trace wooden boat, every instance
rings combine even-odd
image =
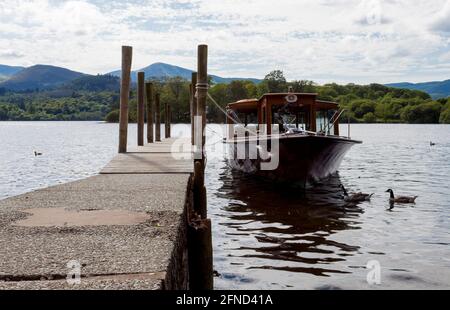
[[[337,171],[344,157],[353,145],[363,143],[347,137],[339,136],[339,119],[342,113],[337,103],[317,99],[317,93],[287,93],[274,93],[266,94],[259,99],[242,100],[228,105],[227,112],[228,134],[225,140],[229,147],[228,160],[233,169],[284,182],[288,182],[303,186],[313,183],[329,176]]]

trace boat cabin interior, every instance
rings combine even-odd
[[[272,125],[278,125],[279,133],[297,133],[301,132],[339,136],[339,119],[341,112],[337,103],[327,101],[317,100],[317,94],[313,93],[271,93],[263,95],[260,99],[248,99],[229,104],[227,107],[227,123],[232,124],[237,121],[247,128],[257,129],[255,131],[262,131],[262,125],[267,125],[267,134],[272,134]]]

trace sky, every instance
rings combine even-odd
[[[269,71],[281,69],[288,80],[308,79],[321,83],[365,83],[416,82],[450,79],[450,0],[218,0],[70,0],[0,0],[0,64],[29,66],[36,64],[50,64],[92,74],[111,72],[120,67],[122,45],[133,45],[133,69],[139,69],[155,62],[164,62],[192,69],[196,67],[197,44],[209,44],[209,73],[226,77],[244,77],[263,78]]]

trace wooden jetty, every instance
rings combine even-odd
[[[173,147],[183,143],[192,146],[191,137],[180,139],[170,138],[160,141],[160,95],[154,92],[151,82],[146,84],[144,75],[139,73],[138,94],[138,146],[129,149],[127,140],[129,91],[132,53],[132,47],[123,47],[119,136],[119,153],[98,175],[82,180],[39,190],[0,201],[0,289],[186,289],[201,290],[213,288],[211,224],[206,211],[206,190],[204,186],[204,158],[194,161],[192,152]],[[205,111],[206,87],[193,81],[191,99],[191,110],[195,116],[203,116],[195,111]],[[206,81],[206,46],[202,44],[199,48],[199,81]],[[170,105],[165,109],[166,135],[170,137]],[[144,143],[145,114],[148,120],[147,144]],[[196,88],[199,94],[197,101],[193,95]],[[153,134],[153,120],[157,131]]]
[[[157,174],[161,173],[168,174],[190,174],[194,172],[193,166],[194,166],[191,154],[187,153],[180,156],[172,156],[174,153],[182,151],[174,147],[172,151],[172,144],[177,140],[177,143],[182,143],[182,141],[171,138],[165,140],[131,149],[127,153],[117,155],[101,172],[101,174]],[[183,140],[185,140],[188,145],[190,142],[190,137]]]

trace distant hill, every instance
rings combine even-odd
[[[137,77],[137,72],[144,72],[147,79],[148,78],[164,78],[175,77],[179,76],[190,81],[193,70],[188,69],[168,64],[162,63],[155,63],[147,67],[132,72],[132,81],[136,83]],[[214,75],[210,75],[215,83],[229,83],[234,80],[247,80],[258,83],[262,80],[251,78],[225,78]],[[121,75],[121,70],[117,70],[110,73],[109,74],[120,77]]]
[[[95,75],[97,76],[89,75],[85,75],[70,82],[62,86],[61,85],[61,89],[68,89],[72,91],[87,91],[91,92],[108,91],[120,91],[120,78],[116,76],[110,75]]]
[[[0,83],[0,88],[4,88],[15,91],[38,89],[47,89],[56,87],[87,75],[82,73],[69,70],[64,68],[46,65],[36,65],[17,72],[7,80]]]
[[[24,69],[24,67],[16,66],[14,66],[0,65],[0,81],[6,80],[15,74]]]
[[[445,81],[426,82],[422,83],[398,83],[386,84],[386,86],[397,88],[401,88],[413,90],[419,90],[428,93],[433,99],[446,98],[450,96],[450,79]]]

